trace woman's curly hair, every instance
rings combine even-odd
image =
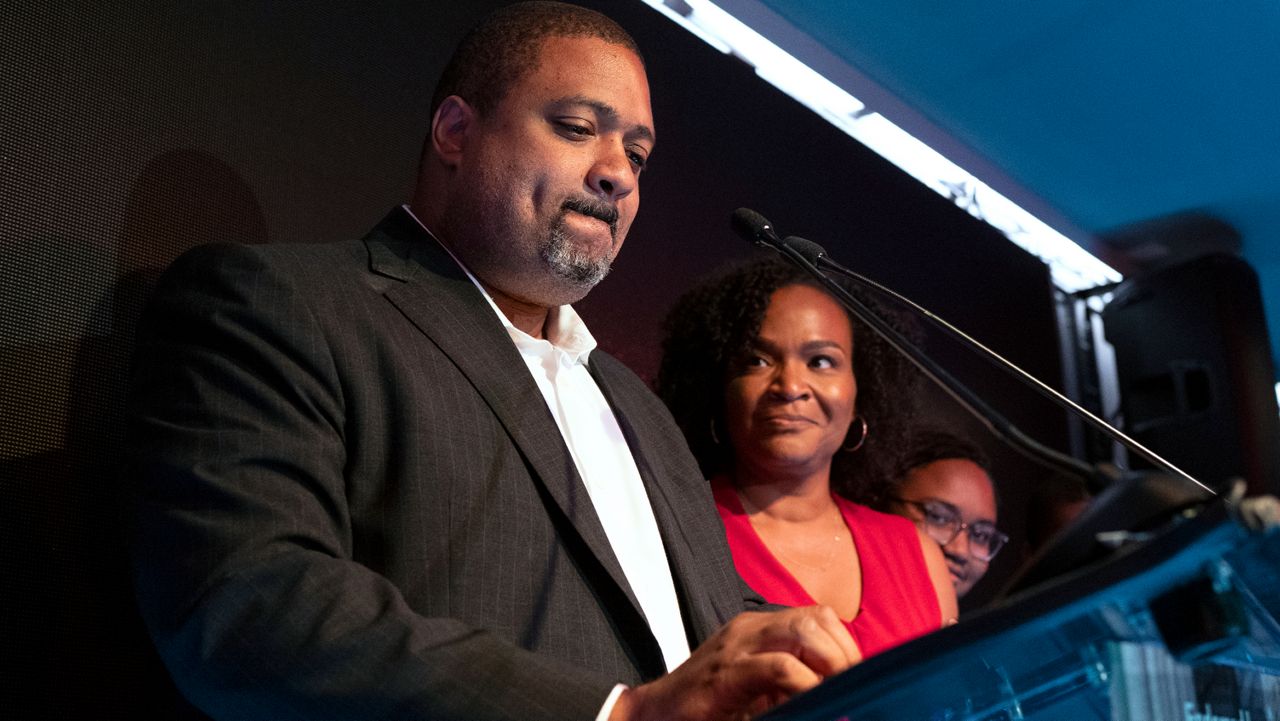
[[[732,365],[753,347],[773,292],[786,286],[803,285],[829,292],[805,272],[774,258],[741,265],[692,289],[678,300],[664,322],[663,352],[655,390],[670,409],[707,478],[732,470],[732,447],[725,428],[725,393]],[[871,329],[850,315],[854,339],[853,368],[858,385],[856,410],[868,423],[869,432],[865,443],[857,452],[838,451],[833,461],[831,484],[834,490],[847,498],[869,504],[878,500],[888,487],[915,416],[917,391],[921,377],[908,360]],[[857,289],[846,287],[855,297],[904,332],[911,330],[900,315],[894,314]]]

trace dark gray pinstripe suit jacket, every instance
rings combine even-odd
[[[140,343],[129,436],[137,494],[136,585],[141,609],[157,646],[183,693],[207,714],[224,718],[591,719],[614,682],[638,683],[663,673],[661,657],[541,395],[493,312],[454,262],[403,210],[396,210],[362,242],[301,246],[209,246],[186,254],[166,274],[148,313]],[[615,411],[641,470],[665,543],[692,646],[737,613],[759,603],[735,574],[708,488],[665,408],[623,364],[598,350],[591,355],[590,369]]]

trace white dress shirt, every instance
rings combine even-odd
[[[690,651],[665,550],[642,479],[615,415],[587,369],[587,359],[597,344],[576,312],[568,305],[551,308],[544,329],[545,339],[535,338],[514,326],[471,272],[454,256],[501,320],[541,392],[569,450],[623,572],[662,651],[669,672],[689,657]],[[606,717],[621,688],[615,689],[601,711]]]
[[[588,370],[587,359],[596,342],[571,306],[552,308],[545,329],[547,339],[537,339],[514,327],[504,316],[502,320],[547,403],[574,460],[613,549],[663,653],[668,670],[674,669],[690,655],[670,568],[650,502],[631,452],[614,414]]]

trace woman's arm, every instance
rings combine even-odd
[[[958,621],[958,604],[956,595],[947,565],[940,546],[922,530],[917,529],[918,534],[929,575],[937,595],[941,616],[940,621],[942,626],[950,625]]]

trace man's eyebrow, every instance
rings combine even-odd
[[[568,106],[573,105],[589,107],[599,116],[615,124],[621,121],[620,113],[611,105],[600,100],[580,95],[557,99],[553,104],[559,106]],[[627,130],[627,134],[647,141],[652,144],[656,143],[656,139],[652,130],[648,126],[641,124],[635,124]]]

